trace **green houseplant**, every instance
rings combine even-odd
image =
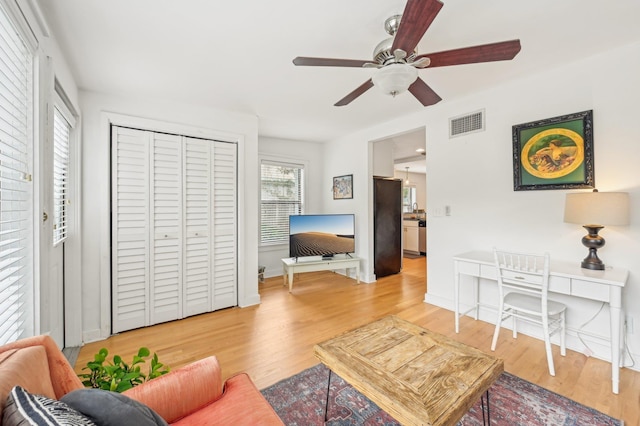
[[[143,373],[141,366],[145,363],[145,358],[150,356],[150,350],[145,347],[141,347],[133,358],[132,362],[127,365],[119,355],[114,355],[112,361],[107,361],[108,351],[105,347],[94,355],[94,360],[87,363],[83,370],[88,370],[88,373],[83,373],[78,375],[82,380],[83,384],[87,387],[112,391],[117,392],[122,392],[151,379],[158,377],[169,372],[169,368],[158,361],[158,357],[155,352],[151,358],[148,374]]]

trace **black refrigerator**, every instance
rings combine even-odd
[[[399,273],[402,265],[402,181],[397,179],[374,177],[374,272],[377,278]]]

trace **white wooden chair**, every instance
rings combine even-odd
[[[550,337],[556,333],[560,333],[561,356],[566,356],[565,335],[565,305],[547,298],[549,279],[549,254],[539,255],[501,251],[494,249],[494,256],[496,267],[499,292],[499,311],[492,343],[491,350],[495,350],[502,322],[509,317],[513,317],[513,337],[517,338],[517,320],[520,319],[542,325],[548,365],[550,375],[555,376],[555,371],[551,347]]]

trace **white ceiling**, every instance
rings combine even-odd
[[[387,36],[383,29],[383,21],[391,15],[403,12],[405,0],[326,0],[316,1],[290,0],[37,0],[67,59],[80,89],[128,96],[174,100],[256,115],[260,118],[260,135],[298,140],[324,141],[349,132],[424,109],[409,93],[393,98],[383,95],[373,88],[347,106],[335,108],[333,104],[369,78],[374,70],[350,68],[296,67],[291,62],[296,55],[370,60],[375,45]],[[444,0],[444,6],[417,48],[420,54],[518,38],[523,48],[513,61],[420,70],[421,77],[446,101],[531,72],[536,72],[622,45],[640,40],[640,0],[548,0],[524,1],[508,0]]]

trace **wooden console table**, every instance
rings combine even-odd
[[[579,260],[573,262],[557,261],[552,259],[550,267],[549,292],[567,295],[574,297],[594,300],[607,303],[610,308],[612,382],[612,392],[617,395],[619,391],[619,376],[621,349],[622,290],[628,278],[628,270],[620,268],[608,268],[604,270],[598,271],[581,268]],[[455,332],[459,333],[459,317],[474,310],[474,318],[478,320],[479,300],[479,291],[478,286],[480,278],[497,281],[497,277],[493,253],[486,251],[473,251],[454,256],[454,278]],[[473,303],[472,308],[460,314],[460,275],[466,275],[474,277],[473,291]]]
[[[288,278],[289,292],[292,292],[294,273],[309,272],[328,270],[334,271],[340,269],[345,269],[348,277],[349,275],[349,268],[355,268],[355,277],[358,283],[360,283],[359,277],[360,275],[360,258],[356,257],[341,256],[330,259],[322,259],[318,257],[306,259],[286,258],[282,259],[283,267],[283,281],[286,286]]]
[[[314,352],[320,361],[404,425],[454,425],[479,400],[504,370],[503,361],[484,352],[418,326],[394,316],[388,316],[314,346]]]

